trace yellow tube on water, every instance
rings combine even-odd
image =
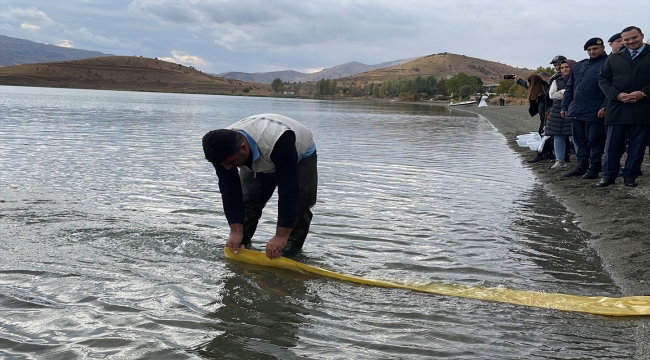
[[[617,298],[603,297],[590,297],[573,295],[516,290],[504,288],[492,288],[444,283],[410,284],[364,278],[337,273],[304,264],[282,257],[278,259],[271,260],[263,252],[241,249],[237,255],[231,249],[226,247],[224,251],[227,258],[251,264],[281,268],[319,275],[360,284],[391,288],[398,288],[441,295],[452,296],[543,308],[602,315],[623,316],[635,316],[650,315],[650,296],[633,296]]]

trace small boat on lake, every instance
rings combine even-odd
[[[452,102],[447,106],[466,106],[474,104],[476,104],[476,101],[466,101],[464,102],[458,102],[456,103]]]

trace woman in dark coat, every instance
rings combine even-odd
[[[561,111],[561,104],[564,93],[565,86],[570,76],[571,67],[575,64],[575,61],[568,59],[562,62],[560,66],[561,77],[557,78],[550,86],[549,92],[549,96],[553,101],[546,123],[544,131],[545,135],[553,136],[554,140],[554,146],[556,158],[555,164],[550,168],[552,169],[568,167],[565,163],[568,159],[566,145],[568,142],[568,138],[572,135],[571,120],[562,117],[560,113]]]

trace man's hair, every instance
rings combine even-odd
[[[202,140],[202,145],[206,160],[214,164],[220,164],[228,157],[236,153],[239,145],[243,139],[243,135],[235,131],[227,129],[220,129],[218,130],[212,130],[205,134]]]
[[[635,30],[636,30],[640,33],[639,34],[643,35],[643,33],[639,27],[633,26],[629,26],[625,28],[621,31],[621,33],[630,31]]]

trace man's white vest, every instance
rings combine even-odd
[[[296,139],[295,145],[298,156],[304,155],[307,151],[314,146],[313,135],[309,129],[295,120],[285,116],[276,114],[258,114],[238,121],[227,128],[236,131],[243,131],[255,141],[258,147],[260,156],[257,160],[253,161],[252,168],[253,172],[274,173],[275,167],[271,160],[271,153],[277,141],[284,132],[290,130],[294,132]]]

